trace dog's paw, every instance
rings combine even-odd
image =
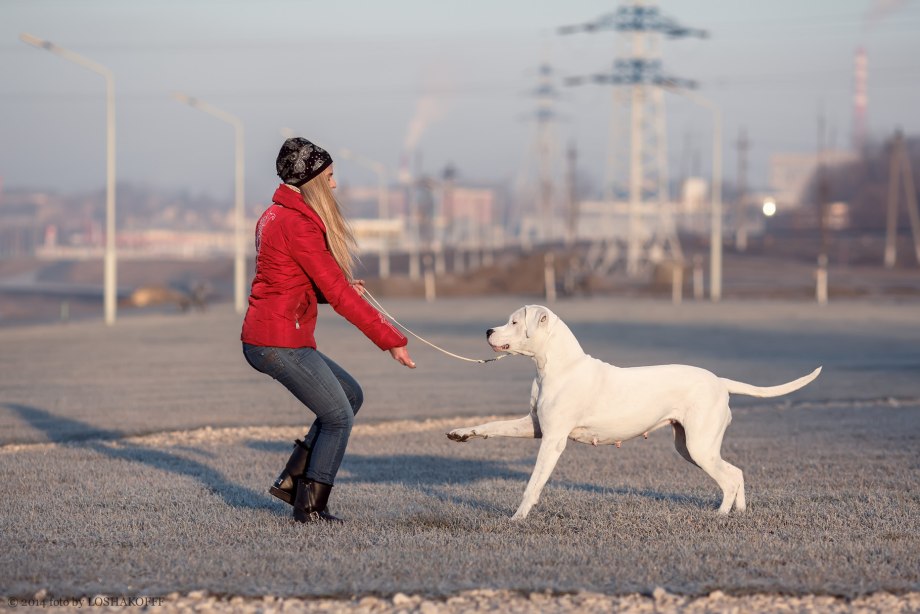
[[[475,436],[475,431],[469,427],[464,429],[456,429],[447,433],[448,438],[454,441],[460,442],[464,442],[468,441],[471,437]]]

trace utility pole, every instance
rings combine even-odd
[[[419,163],[419,156],[415,150],[403,153],[399,173],[399,180],[402,185],[407,205],[406,215],[408,235],[409,277],[414,281],[419,279],[421,275],[420,250],[420,231],[417,195],[417,182]],[[409,168],[414,159],[416,169],[414,174]]]
[[[577,188],[577,151],[576,144],[571,142],[567,151],[567,183],[568,205],[567,228],[565,240],[568,247],[573,246],[577,240],[577,231],[579,207]]]
[[[852,145],[857,154],[864,155],[867,136],[867,114],[868,92],[867,88],[868,64],[865,48],[861,47],[856,50],[854,61],[852,138]]]
[[[828,280],[828,222],[827,218],[829,194],[829,187],[825,163],[825,117],[822,109],[818,123],[818,167],[817,198],[820,235],[820,247],[817,261],[816,282],[816,299],[819,304],[826,304],[828,296],[827,290]]]
[[[541,109],[538,113],[539,187],[539,193],[541,228],[541,238],[544,243],[552,241],[553,232],[553,210],[554,188],[552,176],[553,170],[552,160],[555,147],[551,122],[551,111],[542,107],[544,103],[541,99]],[[541,71],[549,71],[549,67],[545,64]]]
[[[818,154],[818,168],[817,196],[820,236],[820,247],[819,258],[827,258],[829,240],[827,219],[828,215],[829,185],[825,161],[826,142],[825,139],[825,117],[822,110],[818,123],[818,141],[819,145]]]
[[[890,175],[888,195],[888,208],[886,242],[884,258],[884,264],[886,268],[893,268],[896,262],[897,225],[898,219],[898,204],[899,178],[903,177],[906,205],[913,235],[916,259],[920,264],[920,216],[918,209],[915,185],[910,161],[902,133],[899,129],[894,138],[890,162]]]
[[[454,228],[455,215],[454,210],[454,193],[457,170],[451,162],[442,171],[441,194],[441,217],[442,227],[439,234],[438,246],[435,257],[435,271],[436,275],[442,275],[446,272],[445,253],[445,247],[449,243],[456,245],[455,249],[459,251],[459,244],[454,235],[450,234]]]
[[[627,250],[627,274],[636,276],[642,263],[650,252],[670,250],[675,259],[682,260],[681,248],[674,227],[670,201],[667,168],[667,150],[663,86],[693,88],[694,82],[667,76],[663,73],[659,47],[660,34],[672,39],[690,36],[706,37],[705,31],[687,28],[660,13],[657,7],[641,0],[620,6],[616,12],[602,16],[592,22],[559,28],[559,34],[613,30],[624,34],[629,43],[629,50],[615,59],[612,72],[568,79],[566,84],[575,85],[590,82],[630,87],[630,146],[628,183],[629,211]],[[655,227],[648,231],[643,227],[649,217]]]
[[[747,249],[748,237],[746,201],[746,179],[748,163],[748,153],[750,146],[746,130],[741,127],[736,145],[738,156],[738,171],[736,180],[737,186],[736,232],[735,241],[736,249],[743,252]]]

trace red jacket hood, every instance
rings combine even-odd
[[[287,208],[292,209],[308,217],[318,224],[324,234],[326,231],[326,227],[318,213],[310,206],[305,202],[301,193],[287,184],[281,183],[276,190],[272,198],[273,203],[282,205]]]

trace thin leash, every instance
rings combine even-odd
[[[502,354],[494,358],[486,359],[477,359],[469,358],[452,353],[432,343],[418,335],[405,326],[389,313],[369,291],[365,287],[362,296],[383,314],[407,333],[411,335],[420,341],[441,352],[449,356],[465,361],[483,364],[496,361],[510,355],[509,353]]]

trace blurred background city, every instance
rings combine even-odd
[[[329,150],[335,161],[339,198],[356,231],[363,257],[359,273],[378,296],[442,296],[517,294],[553,301],[579,295],[657,296],[670,301],[757,297],[819,301],[859,297],[920,298],[920,223],[916,175],[920,170],[920,5],[906,0],[716,1],[432,2],[413,0],[336,2],[177,0],[158,2],[6,0],[0,8],[0,325],[96,316],[112,324],[124,311],[202,309],[213,302],[231,302],[242,313],[253,266],[253,228],[277,184],[273,161],[284,137],[305,136]]]

